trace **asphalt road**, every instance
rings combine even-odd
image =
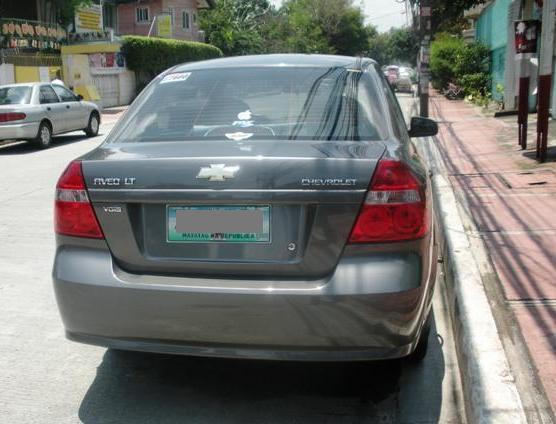
[[[435,326],[431,335],[429,355],[420,366],[402,361],[348,364],[279,363],[192,358],[149,354],[115,352],[65,341],[62,324],[57,311],[50,278],[54,247],[52,226],[53,196],[56,180],[68,162],[99,144],[104,136],[88,139],[77,133],[57,138],[51,149],[39,151],[26,144],[0,148],[0,422],[6,423],[307,423],[460,423],[462,414],[462,401],[452,335],[444,305],[441,276],[437,284],[434,307]],[[101,131],[105,134],[109,127],[102,126]]]

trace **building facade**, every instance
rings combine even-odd
[[[494,99],[498,101],[503,101],[503,89],[506,85],[505,75],[506,57],[506,49],[508,42],[509,13],[508,9],[513,0],[498,0],[493,2],[483,9],[476,22],[475,31],[476,39],[482,42],[488,46],[490,51],[491,92]],[[510,41],[513,42],[513,34]]]
[[[27,1],[15,0],[0,0],[0,85],[18,82],[51,81],[62,68],[62,63],[59,48],[68,41],[66,28],[59,24],[59,18],[56,13],[56,9],[48,0],[31,0]]]
[[[515,110],[517,103],[519,68],[519,63],[516,59],[514,22],[518,20],[542,20],[542,2],[538,0],[493,0],[480,7],[471,9],[466,13],[466,17],[471,20],[474,31],[474,40],[482,42],[488,46],[490,51],[490,74],[492,81],[491,91],[494,99],[503,102],[506,110]],[[530,76],[529,99],[529,111],[535,111],[537,99],[538,56],[532,56],[525,65],[526,73]],[[553,114],[556,109],[556,85],[554,81],[551,93],[551,103]]]
[[[200,9],[213,7],[213,0],[142,0],[140,1],[129,1],[119,2],[117,9],[117,34],[122,35],[132,34],[144,36],[148,35],[192,41],[204,41],[204,37],[198,26],[198,14]]]

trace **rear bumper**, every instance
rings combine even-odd
[[[276,282],[185,278],[134,275],[125,273],[114,264],[108,251],[65,246],[57,251],[53,279],[57,300],[68,338],[81,342],[122,349],[193,355],[269,359],[312,360],[361,360],[396,358],[409,354],[414,348],[430,305],[434,275],[430,271],[422,279],[420,259],[412,254],[385,254],[373,259],[349,258],[341,261],[333,275],[325,280]]]
[[[0,140],[8,140],[29,139],[37,137],[39,124],[38,122],[33,122],[31,123],[25,123],[5,125],[0,125]]]

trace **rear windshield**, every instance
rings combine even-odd
[[[30,100],[31,94],[31,87],[27,86],[12,86],[10,87],[0,87],[0,105],[17,104],[28,104]]]
[[[235,140],[253,139],[310,140],[380,140],[387,137],[387,119],[374,85],[374,79],[366,72],[338,67],[330,68],[270,67],[250,67],[176,72],[167,74],[145,90],[112,133],[108,142],[172,141],[212,139]]]

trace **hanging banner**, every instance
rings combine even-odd
[[[123,72],[125,69],[125,60],[123,54],[120,52],[108,52],[106,53],[99,53],[89,54],[89,67],[92,74],[102,74]]]
[[[537,53],[537,45],[538,37],[540,33],[541,23],[539,20],[522,20],[514,22],[515,36],[515,42],[516,54],[533,54]]]
[[[76,9],[75,14],[75,33],[82,33],[99,32],[103,31],[102,10],[101,6],[96,4],[92,4],[85,7],[80,7]]]
[[[41,22],[15,19],[0,19],[0,47],[5,48],[25,48],[48,49],[54,49],[59,50],[61,46],[67,40],[67,34],[65,30],[60,27],[39,23]]]

